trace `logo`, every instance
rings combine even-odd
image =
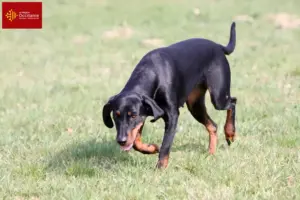
[[[18,15],[15,13],[17,12],[15,12],[11,9],[6,13],[5,17],[6,16],[8,20],[12,22]]]
[[[42,27],[42,2],[2,2],[2,28],[5,29],[41,29]]]

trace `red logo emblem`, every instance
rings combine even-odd
[[[2,2],[2,28],[5,29],[41,29],[42,27],[42,2]]]

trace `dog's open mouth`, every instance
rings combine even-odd
[[[130,151],[133,146],[133,143],[131,144],[123,146],[120,146],[121,150],[124,151]]]

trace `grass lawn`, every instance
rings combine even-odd
[[[196,199],[211,200],[300,199],[300,11],[300,0],[256,0],[250,1],[226,0],[153,0],[149,1],[131,0],[43,0],[43,30],[0,30],[0,199],[24,200],[57,199],[80,200],[94,199],[109,200],[169,200]],[[121,90],[140,58],[147,52],[155,48],[193,37],[204,37],[226,45],[228,41],[230,24],[236,20],[237,45],[234,53],[228,57],[232,72],[232,95],[237,97],[237,139],[229,149],[226,143],[223,128],[227,111],[215,111],[207,94],[209,114],[219,126],[217,152],[215,156],[207,155],[208,135],[204,127],[195,121],[186,108],[181,108],[178,129],[171,152],[169,166],[164,172],[154,170],[158,155],[144,155],[134,151],[127,153],[121,151],[115,140],[116,131],[105,127],[102,121],[102,107],[110,97]],[[144,129],[144,141],[161,144],[164,126],[162,119],[152,125],[149,118]]]

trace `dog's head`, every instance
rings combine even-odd
[[[120,145],[122,150],[130,150],[135,140],[138,133],[142,127],[147,116],[152,116],[155,118],[150,121],[154,122],[164,115],[163,110],[158,106],[154,100],[147,96],[134,93],[126,94],[121,94],[111,97],[107,103],[103,107],[102,113],[103,117],[104,124],[109,128],[113,128],[114,124],[115,124],[117,132],[116,140]],[[112,111],[113,121],[111,115]]]

